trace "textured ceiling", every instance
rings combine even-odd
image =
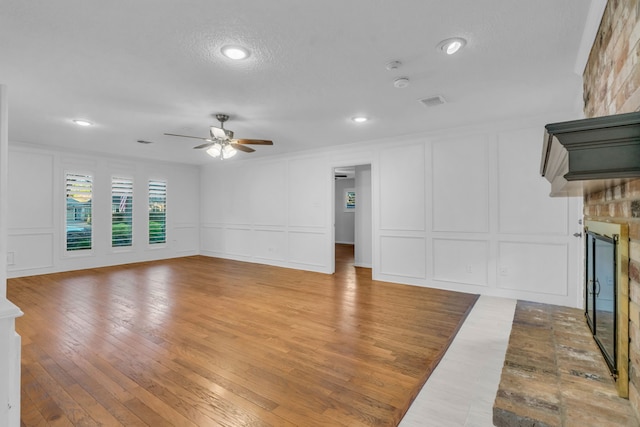
[[[275,147],[256,147],[258,153],[235,156],[247,158],[434,130],[573,108],[581,90],[581,77],[573,72],[590,2],[583,0],[398,0],[251,1],[247,0],[110,0],[2,0],[0,7],[0,83],[9,85],[9,140],[139,157],[199,164],[216,162],[201,151],[191,149],[195,140],[163,136],[163,132],[208,136],[208,126],[216,124],[213,113],[228,113],[232,117],[226,125],[237,137],[273,139]],[[442,39],[463,36],[469,43],[461,53],[447,58],[435,48]],[[229,44],[240,44],[251,50],[250,58],[236,63],[220,55],[220,47]],[[445,96],[447,104],[427,108],[416,100],[435,95]],[[401,90],[393,87],[394,78],[408,76],[411,85]],[[73,118],[86,118],[96,125],[84,129],[70,123]],[[371,117],[369,122],[358,126],[348,119],[359,113]],[[390,72],[384,65],[398,59],[404,66]],[[135,142],[140,139],[155,142],[144,146]]]

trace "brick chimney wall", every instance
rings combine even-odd
[[[584,93],[584,112],[586,117],[596,117],[631,112],[640,111],[640,0],[609,0],[607,5],[583,75]],[[629,398],[637,416],[640,412],[640,178],[627,183],[589,194],[584,195],[584,217],[588,219],[629,224],[630,246],[629,276],[630,296],[630,362],[629,371],[630,381]]]

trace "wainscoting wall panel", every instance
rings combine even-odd
[[[425,241],[424,237],[406,236],[382,236],[380,240],[382,262],[380,268],[380,273],[386,275],[392,275],[425,280],[426,270],[426,260]]]
[[[263,260],[284,261],[286,260],[287,248],[287,237],[285,231],[281,230],[255,230],[253,236],[253,249],[255,257]]]
[[[246,227],[239,228],[232,227],[228,227],[225,231],[226,252],[233,256],[237,256],[249,258],[253,255],[252,246],[253,248],[252,237],[252,232],[250,228]]]
[[[9,185],[8,189],[10,205],[8,210],[9,214],[9,224],[12,229],[52,228],[54,215],[52,211],[53,199],[55,192],[53,187],[56,181],[52,179],[42,181],[37,185],[30,185],[36,179],[42,176],[53,177],[54,156],[49,153],[11,151],[11,161],[9,165]]]
[[[326,227],[326,209],[331,206],[331,194],[329,186],[332,178],[326,163],[329,159],[322,157],[294,159],[288,162],[287,197],[288,215],[288,225],[296,227]],[[275,188],[271,191],[284,191],[280,188]]]
[[[498,278],[498,286],[502,288],[527,292],[534,294],[547,294],[561,296],[567,296],[568,277],[567,272],[569,260],[568,255],[568,246],[564,244],[547,244],[523,242],[499,242],[497,274]]]
[[[18,234],[9,234],[7,243],[9,248],[8,255],[9,264],[8,269],[11,277],[15,272],[53,268],[54,264],[53,256],[54,250],[54,240],[52,232],[25,232]]]
[[[173,231],[173,239],[175,242],[175,248],[176,252],[185,255],[194,255],[199,254],[199,250],[193,250],[200,247],[199,236],[199,226],[196,224],[175,224]]]
[[[507,132],[499,135],[498,143],[499,201],[499,232],[506,233],[538,235],[542,234],[562,236],[567,235],[568,227],[567,214],[569,199],[565,197],[550,198],[549,193],[550,189],[548,185],[542,185],[547,181],[539,175],[539,165],[529,159],[540,158],[540,129],[527,129],[523,130]],[[535,220],[530,220],[532,212],[536,212]]]
[[[256,225],[277,226],[285,226],[287,215],[287,195],[284,190],[287,184],[286,161],[279,161],[262,164],[256,164],[253,173],[254,181],[245,190],[243,196],[247,198],[250,202],[251,222]]]
[[[479,240],[439,239],[433,238],[433,269],[434,267],[433,279],[441,281],[454,282],[483,286],[488,286],[489,245],[487,241]]]
[[[200,231],[201,239],[200,243],[201,245],[201,253],[203,254],[215,256],[223,256],[226,252],[225,231],[223,226],[218,226],[203,224]]]
[[[485,136],[479,135],[464,138],[438,141],[433,143],[432,171],[433,175],[433,231],[480,233],[489,231],[489,146]]]
[[[394,144],[393,148],[381,150],[380,163],[380,199],[386,201],[379,206],[380,212],[380,229],[385,230],[406,230],[425,231],[425,180],[424,143],[414,143],[414,144],[398,146]]]
[[[326,245],[323,244],[326,238],[326,233],[319,231],[290,231],[288,233],[288,237],[289,259],[291,263],[304,266],[308,266],[310,270],[316,270],[320,267],[325,267],[328,261],[327,256]]]
[[[237,225],[244,224],[251,224],[252,218],[252,214],[251,209],[252,205],[249,196],[251,189],[256,183],[255,175],[252,169],[248,170],[240,170],[236,168],[229,168],[227,173],[223,178],[224,180],[222,186],[227,187],[224,191],[224,202],[227,207],[227,212],[226,223]]]

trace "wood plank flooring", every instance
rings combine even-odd
[[[336,275],[328,275],[198,256],[153,262],[13,279],[8,281],[8,298],[26,313],[16,321],[16,330],[22,337],[22,426],[31,426],[345,426],[392,426],[397,425],[469,312],[478,296],[374,281],[369,269],[353,268],[353,246],[337,245]]]

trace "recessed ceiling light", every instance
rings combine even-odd
[[[234,60],[241,60],[247,58],[249,55],[249,51],[245,48],[238,46],[226,46],[221,49],[222,54],[227,57]]]
[[[453,55],[461,49],[466,45],[466,40],[462,38],[452,38],[441,41],[438,45],[438,48],[446,54],[449,55]]]
[[[369,120],[368,117],[364,116],[356,116],[351,118],[352,121],[358,123],[363,123],[368,121]]]
[[[80,119],[74,119],[73,122],[78,125],[81,126],[90,126],[94,123],[92,123],[86,120]]]

